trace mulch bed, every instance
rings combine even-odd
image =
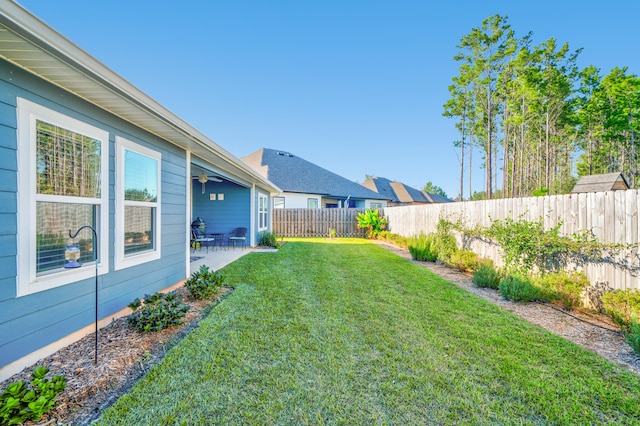
[[[125,317],[117,319],[99,331],[99,365],[93,365],[95,334],[91,334],[36,363],[50,367],[50,375],[64,375],[67,379],[67,388],[58,398],[58,404],[39,424],[70,424],[87,425],[99,418],[103,410],[111,405],[122,395],[177,343],[199,324],[200,320],[223,298],[230,294],[233,288],[224,288],[214,301],[203,301],[191,299],[184,287],[174,290],[191,306],[184,319],[184,325],[152,333],[144,333],[133,330],[127,325]],[[430,262],[416,262],[455,284],[532,322],[640,375],[640,358],[624,340],[617,327],[604,316],[587,312],[571,311],[570,315],[555,306],[535,303],[522,304],[504,299],[496,291],[475,286],[469,276],[439,264]],[[30,381],[31,367],[0,384],[0,390],[10,383],[19,380]],[[409,252],[396,246],[379,242],[381,246],[399,255],[410,259]]]
[[[224,287],[213,300],[199,300],[191,298],[184,286],[174,290],[190,308],[183,319],[183,325],[169,328],[158,332],[146,333],[134,330],[128,326],[126,317],[116,319],[98,331],[98,363],[94,366],[95,348],[95,333],[91,333],[80,340],[39,361],[35,365],[43,365],[51,368],[48,377],[55,375],[64,375],[68,381],[65,391],[57,397],[57,406],[42,418],[38,424],[46,425],[61,424],[86,425],[98,419],[104,409],[108,407],[131,388],[166,352],[196,327],[205,315],[234,289]],[[20,380],[30,382],[33,367],[29,367],[0,384],[0,389],[4,389],[8,384]]]

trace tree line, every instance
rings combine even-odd
[[[454,119],[459,138],[453,143],[460,150],[460,198],[463,198],[464,180],[469,179],[469,199],[478,198],[471,185],[474,146],[482,153],[481,164],[485,174],[485,198],[516,197],[544,194],[557,194],[570,192],[576,181],[574,170],[579,176],[622,171],[632,187],[636,186],[638,178],[637,134],[640,111],[640,79],[625,68],[615,68],[603,76],[600,70],[592,65],[580,70],[576,62],[582,49],[570,50],[568,43],[560,44],[553,38],[533,46],[531,32],[519,38],[509,24],[506,16],[495,15],[483,20],[482,25],[461,38],[455,60],[459,63],[458,74],[453,77],[449,87],[450,99],[445,103],[443,115]]]

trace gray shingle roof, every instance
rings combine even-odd
[[[379,194],[387,196],[394,202],[399,203],[435,203],[452,202],[452,200],[437,194],[426,193],[400,182],[394,181],[381,177],[375,177],[377,178],[370,179],[363,183],[363,185],[371,189],[375,189]]]
[[[264,148],[241,159],[285,192],[318,194],[328,197],[337,197],[344,198],[349,196],[353,199],[364,199],[391,200],[386,195],[377,193],[345,178],[301,158],[289,152]]]

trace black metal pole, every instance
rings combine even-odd
[[[97,365],[98,359],[98,250],[99,252],[98,236],[96,231],[91,225],[86,225],[81,227],[73,235],[70,229],[69,232],[69,237],[73,239],[84,229],[89,229],[93,232],[94,240],[95,266],[95,348],[94,365]]]

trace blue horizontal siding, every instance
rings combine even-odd
[[[17,211],[17,197],[15,192],[0,191],[0,214],[5,213],[11,213],[15,214]]]
[[[15,99],[13,104],[8,103],[0,96],[0,126],[10,130],[17,128],[17,116],[15,112]],[[15,129],[14,131],[13,137],[7,140],[2,140],[2,145],[13,149],[17,149],[17,141],[15,137]]]
[[[4,191],[17,192],[17,172],[14,170],[8,170],[0,169],[0,191]]]
[[[17,152],[16,111],[17,97],[22,97],[109,132],[109,182],[104,184],[104,190],[109,190],[109,232],[99,238],[108,238],[109,256],[109,273],[99,277],[100,293],[100,316],[105,317],[125,308],[133,299],[158,291],[186,278],[186,255],[188,237],[187,233],[186,152],[174,145],[142,130],[36,77],[0,60],[0,367],[94,322],[94,278],[18,298],[16,296],[17,212]],[[114,270],[115,178],[115,136],[120,136],[160,152],[162,156],[161,168],[162,238],[161,259],[116,271]]]
[[[228,182],[215,182],[207,183],[205,194],[202,194],[202,187],[200,183],[196,181],[192,183],[193,215],[192,221],[197,217],[203,218],[207,224],[206,233],[227,233],[237,227],[243,227],[250,228],[250,216],[251,190],[247,188]],[[216,201],[210,200],[210,193],[216,194]],[[224,200],[221,201],[217,199],[219,193],[224,194]]]
[[[15,173],[17,170],[17,152],[15,149],[0,147],[0,169],[2,170],[11,171]],[[15,137],[15,133],[9,137]],[[0,133],[2,133],[1,128],[0,129]],[[0,135],[0,139],[3,137]]]

